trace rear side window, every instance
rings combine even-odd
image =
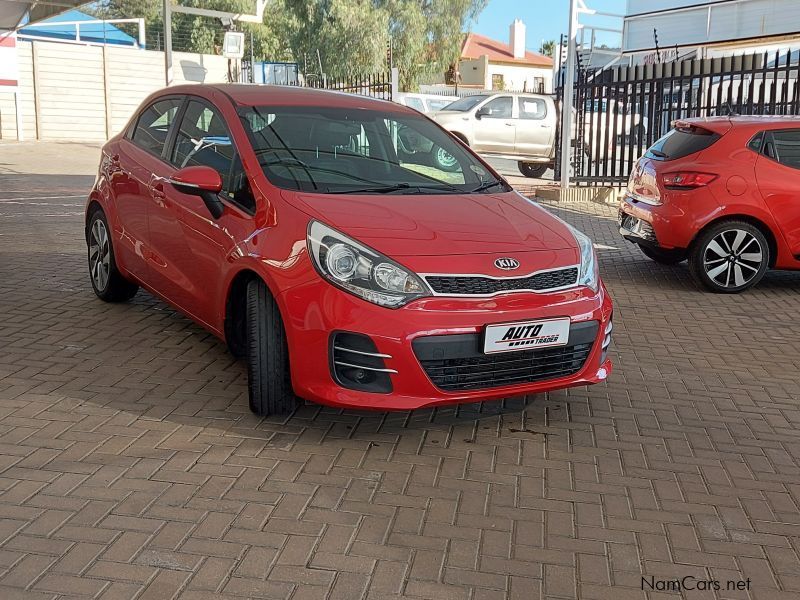
[[[521,119],[534,120],[543,120],[547,115],[547,110],[545,101],[539,98],[527,97],[518,97],[519,107],[519,114]]]
[[[765,133],[761,132],[754,136],[748,144],[748,148],[752,150],[757,153],[761,153],[761,152],[763,146],[764,134]]]
[[[171,123],[174,119],[182,100],[178,98],[172,98],[154,102],[141,112],[131,138],[134,144],[160,157],[164,148]]]
[[[775,131],[770,135],[775,154],[774,158],[780,163],[786,166],[796,169],[800,169],[800,130],[786,130],[782,131]]]
[[[703,151],[713,145],[721,136],[708,130],[697,127],[674,129],[656,142],[647,152],[647,157],[656,160],[668,161],[675,160]]]

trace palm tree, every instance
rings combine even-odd
[[[540,53],[544,55],[553,58],[556,45],[555,40],[550,40],[548,41],[543,41],[540,49]]]

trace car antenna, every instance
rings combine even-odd
[[[726,102],[726,106],[728,111],[728,115],[727,116],[731,117],[735,117],[740,116],[739,113],[734,110],[730,102]]]

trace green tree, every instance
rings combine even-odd
[[[556,40],[543,41],[540,49],[540,53],[553,59],[555,52],[556,44]]]
[[[391,43],[394,65],[399,68],[402,86],[413,90],[421,75],[430,72],[443,73],[458,61],[464,34],[489,0],[270,0],[263,24],[238,23],[237,28],[252,36],[256,60],[278,61],[294,60],[306,71],[313,73],[320,71],[331,77],[384,72],[387,68],[387,49]],[[173,13],[173,49],[206,53],[218,53],[224,31],[218,19]],[[163,48],[163,0],[102,0],[91,8],[96,15],[106,18],[145,17],[149,49]],[[252,12],[254,0],[180,0],[180,4],[233,12]]]
[[[395,65],[400,69],[401,83],[405,89],[414,89],[421,75],[432,72],[443,73],[459,60],[464,33],[487,4],[487,0],[440,0],[432,1],[406,0],[376,0],[374,4],[387,12],[389,23],[388,33],[392,42]]]

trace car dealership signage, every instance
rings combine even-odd
[[[16,34],[12,32],[0,32],[0,92],[16,92],[18,87],[18,70],[16,44]]]

